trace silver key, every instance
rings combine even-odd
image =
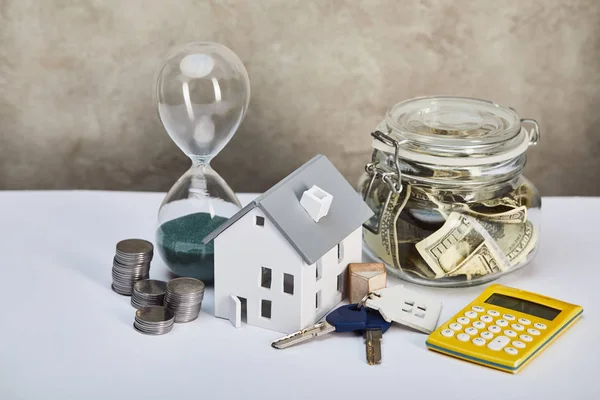
[[[293,333],[278,339],[272,342],[272,347],[279,349],[283,349],[311,339],[315,337],[321,336],[333,332],[337,329],[332,325],[325,321],[321,321],[312,326]]]
[[[382,329],[368,329],[364,331],[365,338],[366,356],[368,364],[372,365],[381,363],[381,351]]]

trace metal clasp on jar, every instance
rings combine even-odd
[[[389,146],[394,148],[394,165],[395,171],[391,171],[387,169],[382,168],[379,163],[376,156],[378,152],[376,149],[373,150],[371,162],[366,165],[365,169],[370,177],[369,183],[363,195],[363,200],[368,203],[368,199],[371,194],[375,180],[379,178],[391,189],[383,206],[385,210],[390,200],[392,194],[398,195],[402,192],[403,188],[401,181],[401,173],[398,154],[399,148],[405,141],[400,142],[394,139],[380,131],[376,131],[370,134],[376,139]],[[373,233],[378,234],[382,214],[380,211],[376,222],[373,227],[369,222],[362,225],[367,229]]]
[[[389,186],[391,191],[395,194],[399,194],[402,192],[401,173],[398,159],[398,153],[400,145],[405,141],[399,142],[380,131],[376,131],[370,134],[376,139],[390,147],[394,147],[394,163],[395,171],[391,171],[381,168],[376,158],[377,151],[373,150],[371,162],[366,165],[365,168],[366,172],[371,176],[371,179],[363,197],[366,200],[371,191],[374,182],[377,177],[380,177]]]
[[[527,130],[527,128],[523,125],[527,124],[531,124],[532,128],[529,132],[528,130],[529,136],[529,142],[530,146],[534,146],[538,144],[541,138],[540,130],[539,125],[537,121],[532,119],[521,119],[521,124],[523,128]]]

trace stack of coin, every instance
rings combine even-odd
[[[198,316],[201,308],[201,304],[203,299],[205,286],[202,281],[192,278],[183,277],[170,280],[167,285],[167,289],[164,301],[165,307],[173,311],[175,315],[175,323],[194,321]]]
[[[135,308],[140,309],[152,306],[162,306],[164,301],[164,295],[165,297],[167,283],[163,281],[148,279],[135,282],[133,289],[133,294],[131,298],[131,305]]]
[[[172,330],[174,323],[174,313],[170,310],[161,306],[152,306],[137,310],[136,313],[134,323],[134,329],[141,333],[151,335],[160,335],[168,333]]]
[[[133,291],[133,286],[137,281],[149,278],[150,263],[153,256],[153,246],[150,242],[139,239],[128,239],[119,242],[116,247],[116,254],[113,261],[112,275],[113,279],[112,287],[114,291],[122,295],[132,295]]]

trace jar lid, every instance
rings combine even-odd
[[[398,144],[398,157],[417,161],[448,165],[477,165],[508,160],[524,153],[529,145],[537,143],[539,132],[536,121],[527,120],[535,124],[531,135],[522,125],[522,121],[514,110],[489,101],[469,98],[436,96],[411,99],[398,103],[389,110],[384,121],[378,126],[378,130],[385,133]],[[394,153],[395,147],[375,139],[373,146],[383,151]]]

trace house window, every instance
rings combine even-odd
[[[264,217],[260,216],[256,216],[255,221],[255,225],[259,226],[264,227],[265,220]]]
[[[263,300],[265,299],[261,300],[261,316],[268,319],[271,319],[271,314],[272,302],[269,300]]]
[[[345,273],[340,273],[337,277],[337,291],[341,293],[343,292],[344,274]]]
[[[316,264],[316,281],[319,281],[322,277],[322,261],[323,260],[319,259]]]
[[[272,278],[272,272],[271,268],[261,267],[261,287],[270,289],[271,288]]]
[[[293,295],[294,293],[294,276],[290,274],[284,273],[283,276],[283,289],[284,293],[290,294]]]
[[[317,291],[315,297],[315,308],[318,309],[321,307],[321,291]]]
[[[240,309],[241,313],[241,322],[243,323],[247,323],[247,299],[242,297],[238,296],[238,298],[240,301],[241,305]]]
[[[344,255],[344,249],[343,242],[340,242],[337,246],[337,251],[338,263],[340,263],[343,261]]]

